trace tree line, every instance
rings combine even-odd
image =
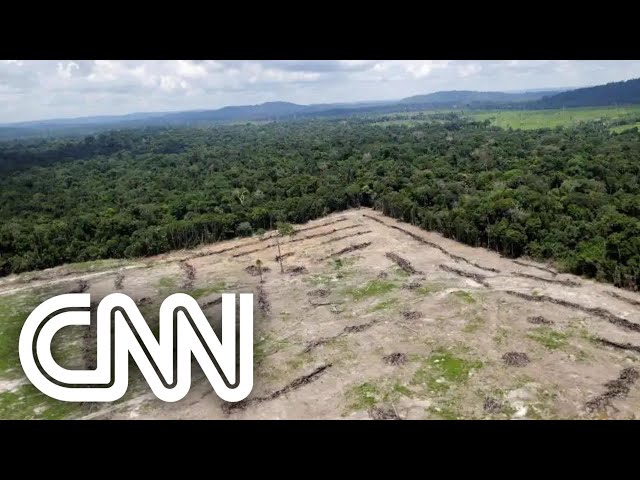
[[[386,214],[471,245],[489,248],[509,257],[527,255],[541,260],[552,259],[564,270],[636,290],[640,284],[640,136],[636,130],[615,135],[596,123],[569,128],[528,131],[506,130],[452,116],[441,116],[437,122],[414,125],[376,125],[376,119],[361,118],[218,126],[203,128],[168,128],[116,131],[78,139],[0,143],[0,275],[95,259],[145,256],[269,230],[279,222],[300,223],[351,207],[373,206]]]

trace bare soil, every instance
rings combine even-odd
[[[118,419],[454,419],[631,419],[640,416],[640,387],[637,382],[640,352],[640,294],[560,272],[549,265],[528,260],[512,260],[485,249],[470,247],[364,208],[338,213],[297,227],[297,236],[281,241],[285,269],[297,271],[283,274],[275,258],[275,241],[272,233],[103,266],[89,271],[73,265],[0,279],[0,301],[15,306],[28,295],[52,296],[83,287],[95,302],[118,289],[138,302],[148,323],[156,325],[159,306],[166,296],[177,291],[198,292],[197,300],[215,328],[221,317],[220,293],[253,293],[255,300],[254,323],[255,389],[243,403],[224,405],[194,362],[192,390],[181,402],[165,403],[156,398],[134,367],[128,392],[120,401],[65,411],[65,418]],[[92,364],[90,328],[85,336],[80,332],[67,332],[60,342],[67,363]],[[18,366],[0,378],[0,395],[15,395],[27,384]],[[529,361],[515,368],[502,358],[508,352],[525,355]],[[262,284],[251,268],[259,258],[270,271]],[[60,406],[53,400],[36,405],[33,412],[54,411]]]

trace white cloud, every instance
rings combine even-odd
[[[159,78],[159,85],[162,90],[168,91],[172,91],[178,89],[186,89],[190,86],[187,82],[177,77],[168,75],[161,75]]]
[[[214,108],[279,100],[301,103],[318,103],[394,99],[441,90],[519,90],[536,88],[590,85],[625,79],[640,77],[640,61],[494,60],[489,61],[441,60],[280,60],[272,61],[188,60],[166,61],[114,60],[36,61],[0,60],[0,122],[102,114],[120,114],[138,111],[160,111]]]
[[[190,78],[199,78],[206,77],[208,73],[205,65],[196,63],[186,60],[178,60],[176,63],[176,72],[178,76]]]
[[[478,64],[472,63],[473,64],[462,65],[458,67],[458,71],[460,76],[463,77],[468,77],[474,75],[478,73],[482,70],[482,66]]]
[[[62,61],[57,64],[57,72],[59,76],[66,79],[71,78],[73,74],[73,70],[79,70],[79,65],[74,62],[63,63]]]
[[[446,68],[450,63],[450,61],[443,61],[423,60],[421,61],[411,61],[406,63],[405,67],[407,71],[414,77],[420,79],[429,76],[434,70]]]

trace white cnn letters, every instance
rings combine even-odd
[[[105,297],[99,304],[97,312],[97,368],[93,370],[69,370],[58,365],[52,357],[51,344],[53,337],[61,328],[71,325],[90,325],[90,294],[67,294],[54,297],[44,302],[34,310],[24,323],[19,339],[19,354],[23,369],[31,383],[48,396],[64,401],[81,402],[108,402],[117,400],[125,394],[128,386],[128,359],[130,353],[156,397],[167,402],[179,401],[188,393],[191,383],[191,356],[197,361],[217,394],[225,401],[236,402],[247,397],[253,386],[253,294],[240,294],[239,329],[236,329],[236,306],[234,294],[222,294],[222,334],[219,340],[196,301],[188,295],[179,293],[167,297],[160,307],[160,333],[157,341],[132,299],[119,292]],[[112,323],[114,336],[112,340]]]

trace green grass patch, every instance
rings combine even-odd
[[[336,270],[341,270],[354,266],[357,260],[357,256],[354,256],[350,257],[340,258],[334,259],[331,263],[332,267]]]
[[[397,284],[395,282],[379,279],[368,281],[364,286],[348,289],[347,292],[355,300],[361,300],[361,299],[383,295],[397,288]]]
[[[406,278],[410,276],[410,274],[401,268],[400,267],[396,267],[392,270],[394,271],[394,275],[399,278]]]
[[[404,396],[409,398],[413,398],[415,396],[414,392],[404,385],[397,383],[392,385],[390,393],[387,394],[385,399],[389,399],[394,400],[400,396]]]
[[[290,345],[290,341],[274,339],[269,333],[261,336],[258,340],[254,342],[254,363],[260,363],[265,358]]]
[[[539,343],[545,347],[552,350],[564,347],[567,343],[568,335],[562,332],[557,331],[547,327],[538,327],[528,334],[529,338]]]
[[[452,292],[452,295],[456,298],[460,300],[465,303],[470,304],[476,303],[476,300],[474,296],[469,292],[465,291],[459,291],[461,290]]]
[[[367,382],[354,386],[346,392],[346,396],[348,403],[348,410],[353,411],[369,409],[375,406],[382,404],[388,405],[403,397],[413,398],[415,395],[412,389],[390,378],[374,382]]]
[[[471,119],[482,121],[489,119],[493,125],[503,128],[509,128],[527,130],[561,127],[569,127],[585,122],[601,122],[606,124],[611,121],[637,116],[640,112],[640,106],[625,107],[575,108],[550,110],[512,111],[492,111],[478,112],[470,114]]]
[[[391,299],[383,301],[382,301],[376,304],[368,310],[370,312],[382,311],[390,309],[397,305],[398,301],[397,299]]]
[[[445,287],[444,285],[437,283],[425,283],[420,287],[414,290],[418,293],[423,295],[427,295],[435,293],[443,290]]]
[[[449,390],[452,386],[466,382],[471,372],[483,367],[483,363],[479,361],[466,359],[456,356],[451,352],[444,350],[438,350],[429,357],[423,360],[421,366],[414,375],[411,384],[416,385],[424,385],[430,392],[439,393],[443,393]]]
[[[349,401],[349,409],[354,410],[359,410],[368,409],[373,407],[382,400],[383,396],[378,387],[372,383],[366,382],[353,387],[347,392],[347,397]]]
[[[108,269],[121,267],[126,265],[130,262],[124,259],[99,259],[95,260],[71,264],[70,263],[69,268],[75,272],[83,273],[86,272],[95,272]]]
[[[45,298],[37,295],[29,294],[15,294],[17,295],[0,296],[0,377],[11,378],[16,378],[22,376],[22,370],[20,366],[18,351],[18,345],[20,332],[24,322],[30,314]]]
[[[593,334],[584,326],[572,324],[567,327],[567,336],[575,336],[595,345],[600,346],[601,344],[598,336]]]
[[[46,419],[50,420],[67,418],[80,411],[79,404],[70,402],[63,402],[55,400],[42,393],[33,386],[29,384],[20,387],[12,391],[0,393],[0,419],[8,420],[11,419]]]
[[[167,276],[160,278],[160,279],[157,283],[157,287],[162,290],[169,290],[174,289],[177,287],[178,283],[177,279],[175,277],[171,276]]]
[[[196,299],[203,297],[212,293],[219,293],[225,291],[227,288],[227,284],[222,281],[210,286],[195,289],[189,292],[188,291],[189,295]]]

